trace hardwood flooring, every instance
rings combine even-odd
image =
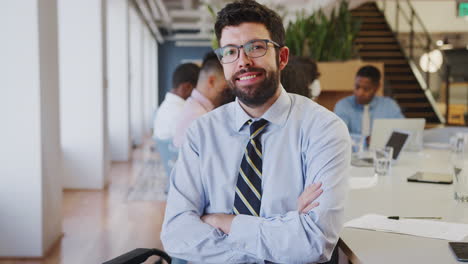
[[[44,259],[0,259],[0,264],[97,264],[109,260],[135,248],[141,247],[146,248],[163,248],[159,237],[165,209],[165,202],[125,201],[128,189],[139,172],[145,159],[151,155],[149,146],[134,150],[132,162],[112,163],[109,178],[109,184],[107,189],[102,191],[87,191],[65,190],[63,198],[63,237]],[[153,263],[156,257],[149,259],[146,263]]]

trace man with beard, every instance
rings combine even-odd
[[[211,52],[206,54],[203,60],[196,86],[187,100],[182,111],[181,116],[176,126],[176,130],[173,142],[174,146],[178,148],[183,144],[185,137],[186,131],[194,120],[220,106],[234,100],[231,90],[227,86],[223,73],[223,69],[215,53]]]
[[[289,50],[284,45],[285,33],[281,18],[273,11],[251,0],[244,0],[226,5],[217,15],[215,31],[220,47],[216,52],[223,66],[225,76],[236,97],[236,101],[220,107],[196,120],[189,130],[172,175],[161,239],[165,248],[171,256],[197,263],[297,263],[324,262],[329,259],[336,244],[344,219],[344,204],[347,192],[347,177],[350,160],[350,139],[345,125],[336,115],[305,97],[287,93],[280,84],[280,72],[288,62]]]

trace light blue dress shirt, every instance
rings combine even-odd
[[[259,217],[239,215],[234,218],[229,235],[202,222],[200,218],[203,214],[218,213],[232,214],[237,179],[240,165],[249,137],[249,127],[245,124],[250,118],[236,101],[218,108],[195,121],[188,131],[186,141],[181,148],[179,158],[170,178],[171,183],[161,237],[166,251],[172,256],[198,263],[299,263],[322,262],[329,258],[336,243],[344,220],[344,204],[348,189],[348,170],[350,162],[350,138],[345,124],[334,114],[306,97],[288,93],[282,88],[281,95],[262,117],[270,122],[261,138],[263,153],[262,199]],[[322,181],[324,193],[317,199],[321,204],[306,214],[297,212],[297,199],[308,185]]]
[[[357,103],[354,94],[353,96],[349,96],[339,101],[335,106],[334,111],[346,124],[353,139],[359,138],[361,134],[362,119],[364,107],[363,105]],[[370,124],[370,131],[372,131],[372,124],[374,119],[385,118],[404,118],[400,108],[396,102],[392,99],[388,97],[379,96],[375,96],[369,104]]]

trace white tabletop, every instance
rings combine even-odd
[[[391,216],[432,216],[443,217],[442,221],[468,224],[468,203],[457,203],[453,197],[453,185],[435,184],[407,182],[406,178],[418,171],[439,172],[450,173],[449,153],[445,150],[426,150],[417,153],[405,152],[397,163],[393,165],[391,174],[387,176],[382,176],[377,179],[375,186],[368,188],[351,190],[346,207],[346,221],[368,214],[373,213]],[[344,228],[341,234],[340,245],[354,263],[379,263],[383,264],[390,263],[431,263],[443,264],[458,263],[452,253],[446,240],[434,239],[383,232],[348,228]],[[373,168],[363,168],[351,167],[351,177],[373,177]],[[464,241],[468,241],[467,236]]]

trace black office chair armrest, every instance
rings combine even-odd
[[[154,256],[159,256],[162,258],[154,264],[161,263],[163,259],[164,260],[169,264],[171,264],[171,259],[169,255],[163,251],[162,251],[158,249],[152,249],[138,248],[117,257],[111,260],[107,261],[101,264],[140,264],[146,261],[149,257]]]

